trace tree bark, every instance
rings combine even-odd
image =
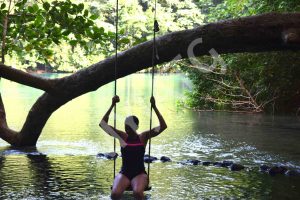
[[[156,64],[166,63],[175,59],[189,58],[188,50],[196,39],[202,38],[203,43],[197,45],[193,48],[194,56],[208,55],[210,50],[213,48],[220,54],[244,52],[280,51],[289,50],[300,50],[299,36],[300,34],[300,13],[288,13],[282,14],[271,13],[263,15],[248,17],[208,24],[194,29],[175,32],[159,37],[156,42],[158,57]],[[0,66],[0,76],[16,82],[46,91],[36,102],[31,109],[24,125],[18,134],[18,137],[14,137],[15,141],[5,140],[15,146],[35,146],[45,124],[53,112],[69,101],[88,92],[95,91],[100,87],[114,80],[114,65],[115,61],[114,57],[110,57],[87,68],[79,71],[67,77],[58,79],[48,80],[41,78],[36,78],[3,65]],[[120,78],[152,66],[152,41],[148,41],[118,54],[117,77]],[[0,133],[0,138],[5,139]]]

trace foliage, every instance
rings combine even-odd
[[[44,1],[40,4],[39,1],[19,0],[13,7],[10,12],[8,32],[6,38],[6,48],[4,53],[9,55],[7,61],[11,61],[18,57],[18,66],[27,67],[37,62],[48,63],[56,70],[65,71],[75,71],[81,68],[86,67],[106,57],[114,54],[115,34],[115,0],[84,1],[80,0],[54,1]],[[119,0],[119,51],[125,50],[152,38],[153,20],[153,1],[147,0]],[[183,29],[192,28],[203,23],[204,15],[201,14],[197,6],[192,0],[184,1],[177,0],[175,1],[166,0],[158,2],[157,11],[157,15],[161,30],[159,34],[164,34],[173,31]],[[2,4],[0,15],[1,22],[8,13],[8,6],[7,2]],[[3,34],[3,25],[0,29],[0,34]]]
[[[210,22],[241,17],[254,15],[271,12],[300,12],[300,5],[299,0],[243,0],[225,0],[215,6],[209,6],[209,13],[206,17],[206,21]],[[213,2],[209,5],[215,5],[212,3],[216,1],[210,1]]]
[[[300,75],[300,60],[299,53],[293,52],[273,52],[269,53],[258,53],[254,54],[246,53],[222,56],[227,64],[227,70],[225,74],[219,74],[217,69],[211,73],[205,73],[194,68],[190,70],[188,62],[182,67],[192,81],[194,86],[193,90],[187,94],[189,98],[186,103],[190,106],[197,109],[220,110],[253,111],[268,111],[289,112],[299,105],[300,81],[298,78]],[[207,57],[201,58],[201,62],[209,62]],[[239,79],[243,81],[243,86],[240,85]],[[252,98],[256,101],[252,102],[250,98]],[[251,95],[247,94],[247,89]]]
[[[0,19],[2,22],[7,16],[9,23],[5,39],[7,44],[3,53],[11,55],[17,55],[21,62],[28,55],[35,58],[38,61],[52,62],[54,58],[54,47],[61,45],[65,41],[73,48],[77,46],[83,47],[87,53],[94,44],[104,45],[106,40],[110,38],[110,33],[105,32],[104,27],[99,27],[94,23],[98,16],[89,12],[85,7],[83,3],[77,4],[72,3],[70,0],[64,1],[59,1],[45,2],[41,4],[34,2],[30,2],[26,0],[21,0],[14,4],[10,10],[8,5],[4,3],[1,4]],[[0,30],[3,34],[3,26],[1,26]]]
[[[227,66],[227,70],[225,74],[215,73],[218,69],[208,74],[188,66],[192,66],[186,61],[181,63],[182,69],[186,72],[193,83],[194,89],[186,95],[188,96],[185,104],[190,107],[200,109],[248,111],[253,112],[259,112],[263,111],[272,112],[295,112],[300,106],[300,90],[300,83],[298,79],[300,75],[300,59],[299,52],[271,52],[267,53],[260,53],[252,54],[248,53],[234,54],[230,54],[222,56]],[[201,10],[206,13],[205,22],[210,22],[259,14],[267,12],[293,12],[300,11],[300,4],[298,0],[292,0],[288,1],[278,0],[273,1],[265,0],[243,0],[207,1],[199,0],[198,5]],[[201,62],[210,65],[212,59],[205,57],[199,58]]]

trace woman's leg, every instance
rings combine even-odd
[[[147,186],[148,186],[148,178],[147,174],[143,173],[140,174],[132,179],[131,184],[133,191],[134,196],[135,198],[141,200],[139,199],[144,199],[144,191]]]
[[[125,191],[128,186],[130,186],[130,180],[124,175],[120,173],[115,177],[114,181],[111,195],[111,198],[114,200],[120,199],[124,191]]]

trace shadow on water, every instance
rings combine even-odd
[[[94,161],[94,157],[88,156],[61,156],[57,158],[53,158],[41,153],[34,147],[19,148],[11,147],[5,147],[0,149],[0,199],[18,199],[25,198],[25,199],[38,197],[41,199],[76,199],[92,197],[96,199],[99,194],[105,194],[104,190],[106,190],[107,186],[103,186],[102,182],[107,180],[100,179],[97,165]],[[90,164],[95,164],[91,168]]]

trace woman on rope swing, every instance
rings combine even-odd
[[[148,179],[147,174],[145,170],[144,161],[145,150],[147,143],[149,139],[158,135],[166,129],[167,127],[166,123],[156,106],[155,99],[152,95],[150,101],[151,105],[157,116],[159,121],[159,126],[147,131],[145,131],[139,134],[137,132],[139,121],[136,116],[128,116],[125,120],[125,132],[114,128],[108,124],[109,116],[111,112],[114,107],[120,100],[118,96],[114,96],[112,99],[112,104],[104,116],[99,125],[105,132],[114,137],[118,139],[121,147],[122,161],[122,165],[120,173],[115,177],[112,189],[111,198],[114,199],[120,199],[123,193],[127,188],[131,186],[133,191],[134,197],[137,199],[144,199],[144,191],[148,184]]]

